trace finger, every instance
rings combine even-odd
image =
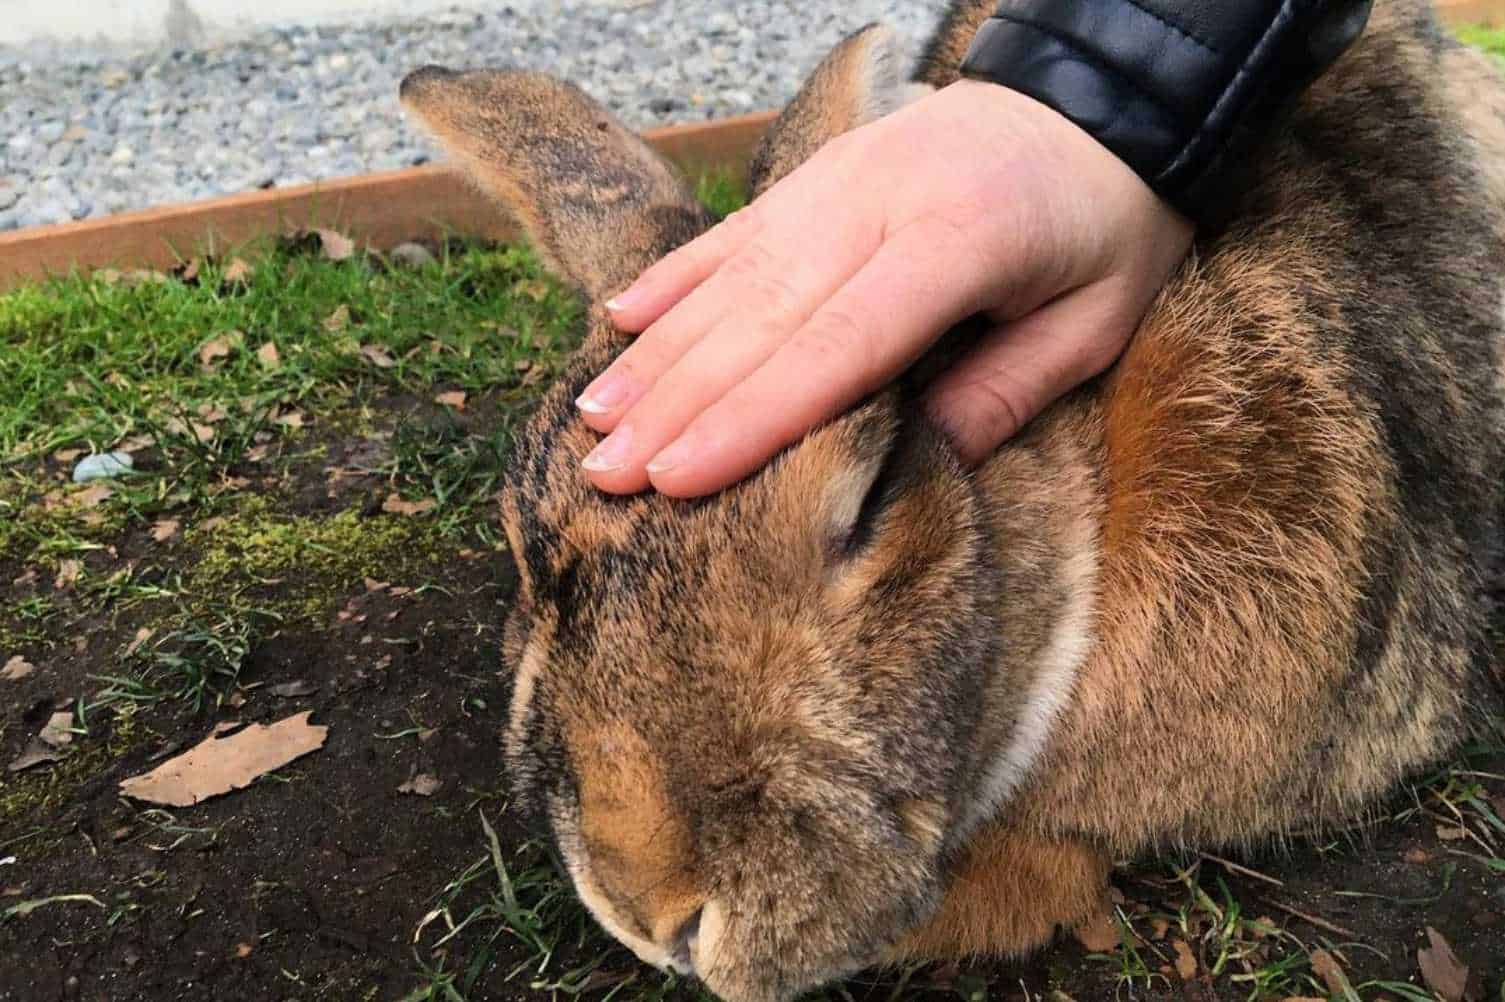
[[[953,252],[955,234],[941,234],[930,223],[918,223],[898,232],[789,339],[766,362],[693,420],[685,432],[647,465],[652,484],[658,491],[675,496],[697,496],[718,490],[742,478],[813,427],[893,378],[929,346],[937,333],[974,311],[985,289],[997,286],[993,267],[958,268]]]
[[[971,465],[981,462],[1054,400],[1106,369],[1118,357],[1133,331],[1135,318],[1122,308],[1122,297],[1106,282],[1072,291],[1027,315],[990,332],[951,368],[937,378],[926,393],[928,409],[956,447],[964,463]]]
[[[676,424],[667,420],[668,413],[707,405],[760,364],[872,256],[880,241],[880,226],[858,211],[831,220],[816,241],[807,235],[806,216],[797,202],[773,223],[630,344],[576,400],[591,427],[608,433],[631,413],[641,436],[628,463],[645,462],[653,453],[638,455],[642,448],[659,449],[668,444],[697,409]],[[702,367],[693,379],[677,379],[675,389],[660,390],[658,381],[692,351]],[[648,423],[636,419],[643,405],[653,417]],[[672,406],[668,398],[685,389],[690,393]],[[741,341],[757,345],[753,354]],[[694,350],[708,342],[706,351]]]
[[[727,260],[761,232],[763,212],[761,199],[757,206],[749,205],[735,211],[702,235],[672,251],[647,269],[627,288],[605,303],[615,325],[624,332],[636,333],[644,330],[709,276]]]

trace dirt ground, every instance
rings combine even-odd
[[[694,988],[665,982],[601,939],[571,905],[510,813],[498,735],[509,693],[496,648],[515,574],[501,551],[442,547],[421,560],[394,561],[389,575],[351,567],[316,616],[271,630],[251,646],[229,695],[196,711],[176,699],[95,711],[65,760],[0,778],[0,907],[76,894],[0,921],[0,999],[8,1001],[205,999],[533,999],[566,995],[695,998]],[[1244,861],[1254,876],[1207,859],[1180,879],[1173,864],[1144,864],[1118,874],[1125,914],[1141,939],[1111,955],[1092,958],[1072,941],[1024,964],[913,970],[907,978],[853,982],[832,997],[1076,998],[1210,999],[1326,995],[1328,983],[1311,973],[1308,951],[1327,947],[1358,997],[1407,997],[1370,981],[1419,984],[1417,951],[1432,926],[1472,970],[1474,999],[1500,998],[1505,975],[1505,878],[1468,825],[1462,836],[1432,786],[1396,800],[1393,819],[1335,844]],[[36,672],[4,687],[0,760],[13,761],[49,716],[113,674],[139,626],[132,614],[79,603],[77,619],[57,582],[14,560],[0,569],[18,601],[31,592],[62,600],[43,628],[53,652]],[[329,728],[327,746],[248,788],[170,814],[121,798],[118,782],[205,738],[221,720],[272,722],[304,710]],[[333,436],[274,479],[247,469],[247,489],[290,518],[354,510],[375,527],[397,517],[380,512],[385,487],[375,477],[329,477],[347,458],[372,448],[372,438]],[[452,923],[498,895],[480,815],[490,819],[513,875],[533,873],[554,911],[546,952],[491,911],[435,950]],[[159,556],[156,577],[167,581],[177,547],[185,561],[221,527],[186,526],[164,545],[137,524],[85,559],[87,572]],[[1470,796],[1505,807],[1505,762],[1486,756],[1436,783],[1476,782]],[[294,567],[286,580],[261,583],[266,601],[305,584]],[[429,797],[398,791],[419,774],[440,782]],[[412,402],[388,400],[386,424]],[[1177,971],[1181,939],[1196,963]],[[302,682],[289,697],[271,689]],[[479,877],[444,892],[466,872]]]

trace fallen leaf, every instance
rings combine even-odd
[[[431,498],[426,498],[421,501],[415,502],[406,501],[394,492],[386,498],[382,505],[382,511],[389,513],[409,516],[425,513],[432,510],[437,506],[437,502]]]
[[[151,772],[121,781],[121,794],[152,803],[171,806],[189,806],[248,785],[260,776],[273,771],[323,746],[327,738],[328,726],[308,724],[312,711],[306,711],[270,725],[253,724],[229,736],[212,735],[184,753],[163,763]]]
[[[196,412],[199,417],[206,423],[216,423],[223,420],[228,414],[223,407],[205,402],[199,407]]]
[[[467,397],[467,393],[463,391],[451,391],[438,394],[434,399],[436,403],[461,411],[465,409]]]
[[[38,736],[39,740],[55,748],[62,748],[71,744],[74,736],[72,732],[73,714],[70,710],[61,710],[52,714],[47,723]]]
[[[164,427],[168,432],[186,437],[190,436],[202,443],[206,443],[212,440],[216,434],[215,429],[210,425],[198,422],[185,423],[181,418],[174,417],[165,422]]]
[[[270,688],[270,692],[274,695],[281,698],[295,698],[308,695],[316,691],[319,686],[304,680],[297,680],[291,682],[275,685]]]
[[[1460,1002],[1475,995],[1470,991],[1470,969],[1458,959],[1447,940],[1432,927],[1426,926],[1429,945],[1418,950],[1417,959],[1423,980],[1444,1002]]]
[[[132,655],[152,636],[154,632],[151,628],[146,627],[142,627],[137,630],[133,639],[123,652],[123,656],[128,658]]]
[[[323,254],[326,259],[337,262],[346,260],[355,252],[355,243],[350,239],[334,230],[322,229],[317,231],[321,244]]]
[[[1196,976],[1198,969],[1198,963],[1195,955],[1187,943],[1179,938],[1171,942],[1176,955],[1175,964],[1176,972],[1183,981],[1190,981]]]
[[[244,260],[237,257],[232,260],[223,273],[223,280],[228,283],[246,283],[254,271],[254,268]]]
[[[33,737],[20,756],[9,764],[7,768],[10,772],[17,773],[38,765],[61,760],[64,756],[63,752]]]
[[[238,342],[232,332],[212,339],[204,343],[199,349],[198,356],[204,368],[213,368],[217,362],[229,356]]]
[[[442,785],[442,781],[430,773],[419,773],[397,788],[399,792],[425,797],[431,797]]]
[[[383,347],[375,345],[361,345],[360,354],[370,363],[381,369],[388,369],[394,367],[397,363],[390,353]]]
[[[274,423],[284,427],[296,429],[300,429],[304,426],[305,420],[305,415],[300,411],[293,410],[280,413],[273,419]]]
[[[152,530],[152,537],[154,541],[159,543],[164,542],[176,535],[180,527],[179,521],[175,519],[164,519],[154,523]]]
[[[1159,941],[1164,938],[1169,928],[1170,923],[1167,919],[1158,917],[1151,920],[1150,926],[1151,930],[1151,938],[1155,941]]]
[[[1445,825],[1438,825],[1436,828],[1436,834],[1439,839],[1443,841],[1457,841],[1467,838],[1468,832],[1464,827]]]
[[[2,668],[0,666],[0,678],[9,681],[18,681],[35,672],[35,666],[20,656],[16,655],[8,659]]]
[[[237,958],[244,959],[250,956],[254,952],[254,947],[251,943],[241,942],[235,947],[235,954]]]
[[[97,483],[73,495],[73,499],[79,507],[90,508],[96,507],[115,493],[114,488],[106,483]]]
[[[368,577],[364,579],[364,587],[368,593],[373,592],[381,591],[390,587],[390,583]]]
[[[334,333],[344,330],[350,323],[350,309],[348,305],[342,304],[327,317],[323,321],[324,330]]]
[[[85,454],[86,450],[79,448],[57,450],[53,455],[53,459],[62,464],[70,464]]]
[[[276,369],[280,364],[280,355],[275,343],[268,341],[259,348],[256,354],[259,362],[265,369]]]
[[[1406,862],[1414,864],[1424,864],[1430,862],[1433,858],[1432,854],[1420,847],[1416,847],[1407,850],[1403,857]]]
[[[1346,992],[1351,992],[1351,987],[1339,964],[1329,952],[1319,949],[1310,954],[1309,960],[1312,971],[1324,983],[1332,996],[1347,997]]]
[[[200,262],[198,258],[194,258],[180,265],[173,270],[173,275],[185,284],[196,283],[200,270]]]
[[[1110,952],[1121,946],[1121,931],[1113,913],[1109,910],[1103,910],[1094,917],[1077,926],[1074,931],[1075,938],[1090,952]]]
[[[61,590],[69,587],[77,581],[83,572],[83,565],[81,561],[74,559],[60,561],[54,581],[54,589]]]

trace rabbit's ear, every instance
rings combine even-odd
[[[515,215],[548,267],[582,287],[594,301],[621,290],[656,259],[702,232],[712,221],[668,164],[641,139],[576,87],[541,74],[507,70],[452,71],[431,65],[409,74],[400,84],[400,101],[459,163],[471,180]]]
[[[906,77],[907,63],[898,37],[888,27],[875,23],[848,37],[828,55],[806,81],[801,90],[772,125],[749,166],[749,196],[756,197],[836,137],[886,115],[931,89],[927,84],[913,83]]]

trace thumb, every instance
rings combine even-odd
[[[965,465],[976,465],[1058,398],[1105,370],[1123,351],[1139,319],[1126,309],[1115,283],[1103,282],[1080,288],[986,334],[953,367],[939,376],[927,391],[928,410],[953,443]]]

